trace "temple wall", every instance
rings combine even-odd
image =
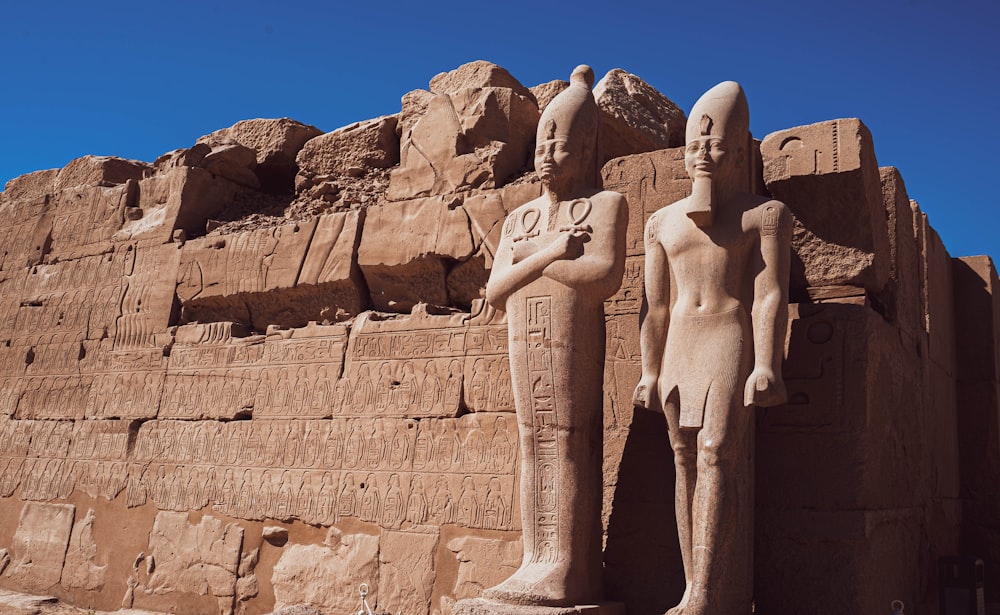
[[[332,612],[357,611],[359,583],[369,584],[371,603],[394,612],[450,614],[452,604],[506,578],[521,563],[516,429],[503,314],[486,307],[481,297],[506,213],[541,193],[529,171],[535,123],[556,82],[528,90],[498,66],[473,62],[403,97],[401,113],[324,133],[287,119],[243,122],[151,163],[89,157],[10,181],[0,202],[0,588],[49,595],[87,607],[258,614],[301,602]],[[973,552],[1000,569],[996,480],[1000,455],[1000,310],[996,271],[988,257],[952,259],[894,168],[879,168],[868,129],[859,120],[841,119],[767,135],[748,186],[786,202],[795,217],[789,334],[783,363],[789,403],[757,411],[755,597],[759,612],[882,613],[897,598],[915,611],[936,609],[938,556]],[[673,463],[662,415],[632,409],[631,394],[638,380],[644,222],[653,212],[691,193],[680,146],[684,115],[659,93],[657,118],[631,100],[614,70],[598,87],[603,129],[615,135],[602,152],[604,188],[625,193],[630,209],[625,278],[619,292],[607,301],[604,467],[605,582],[607,596],[637,615],[665,612],[684,590],[673,508]]]

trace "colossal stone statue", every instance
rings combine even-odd
[[[753,437],[751,405],[768,406],[782,404],[786,396],[780,370],[786,330],[791,228],[790,215],[783,203],[748,193],[750,160],[749,112],[744,92],[736,82],[724,82],[707,91],[694,105],[687,124],[686,169],[693,182],[692,195],[652,214],[645,228],[645,291],[647,307],[640,329],[642,376],[633,396],[635,405],[649,409],[659,401],[665,414],[676,467],[676,516],[686,582],[683,598],[669,615],[748,615],[751,611],[752,592],[753,474]]]
[[[545,188],[542,196],[518,208],[507,217],[486,292],[488,303],[507,312],[512,383],[519,428],[521,457],[520,502],[524,552],[521,567],[507,580],[483,593],[488,600],[509,605],[570,607],[597,602],[601,598],[602,544],[601,533],[602,473],[602,389],[605,354],[605,322],[603,302],[620,287],[624,269],[627,208],[623,195],[598,189],[596,147],[599,111],[591,91],[594,71],[581,65],[572,72],[571,85],[547,106],[538,124],[535,169]]]

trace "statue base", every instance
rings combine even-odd
[[[452,609],[453,615],[625,615],[624,603],[618,602],[602,602],[595,604],[589,604],[560,607],[520,605],[498,602],[482,598],[473,598],[457,601]]]

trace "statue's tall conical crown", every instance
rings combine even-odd
[[[747,100],[742,88],[737,82],[725,81],[713,87],[703,94],[693,106],[689,115],[686,130],[686,142],[701,136],[713,136],[746,139],[749,134],[749,110]]]
[[[596,139],[599,116],[599,111],[591,89],[594,82],[594,73],[590,66],[580,65],[571,73],[570,86],[557,95],[546,107],[540,117],[536,136],[538,142],[556,138],[571,141],[584,140],[584,149],[593,155],[596,149]]]

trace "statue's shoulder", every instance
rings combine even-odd
[[[791,214],[786,204],[778,200],[748,193],[745,210],[752,222],[753,227],[757,229],[762,235],[773,235],[777,233],[779,228],[789,225],[791,220]]]

